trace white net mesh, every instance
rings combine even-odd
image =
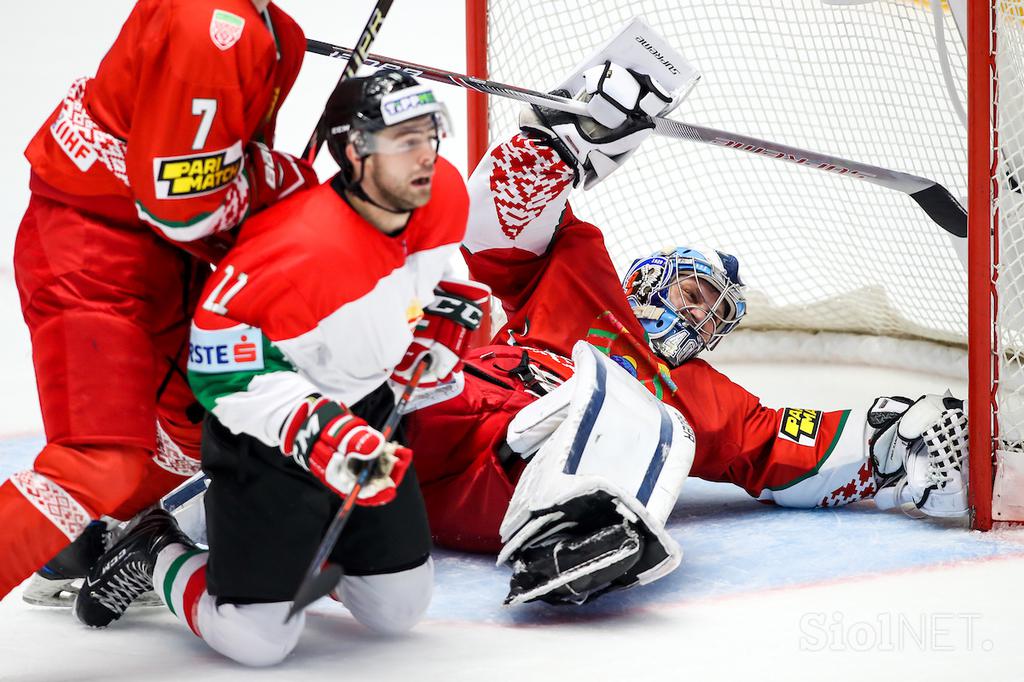
[[[703,73],[703,79],[673,117],[927,177],[940,182],[966,206],[966,132],[951,101],[942,72],[931,6],[923,0],[880,0],[848,6],[830,5],[818,0],[648,0],[626,3],[574,0],[490,0],[488,56],[490,79],[547,91],[580,60],[634,16],[643,17]],[[575,211],[603,229],[620,272],[636,257],[670,244],[709,243],[739,256],[750,302],[745,328],[827,330],[910,337],[956,344],[966,344],[966,244],[935,225],[909,196],[865,183],[746,154],[677,140],[651,138],[637,155],[595,190],[575,196]],[[954,89],[962,100],[966,89],[966,51],[951,13],[940,13]],[[516,126],[518,104],[491,97],[491,138]]]
[[[993,517],[1020,519],[1024,506],[1021,490],[1021,456],[1024,452],[1024,330],[1024,60],[1024,0],[999,0],[995,3],[996,53],[996,130],[995,141],[996,231],[998,248],[996,321],[1002,348],[996,404],[1000,464],[993,499]],[[1016,457],[1012,462],[1005,459],[1007,452]]]

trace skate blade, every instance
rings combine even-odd
[[[81,579],[63,579],[53,580],[47,579],[37,574],[33,574],[32,578],[26,586],[22,594],[23,601],[31,605],[55,608],[72,608],[78,595]],[[146,608],[159,607],[164,604],[154,591],[150,590],[144,593],[131,603],[130,608],[142,607]]]
[[[59,579],[53,580],[45,578],[37,574],[33,574],[22,594],[22,600],[30,605],[63,608],[69,608],[73,605],[79,590],[80,579]]]

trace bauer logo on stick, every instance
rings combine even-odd
[[[217,190],[231,183],[237,176],[241,169],[242,151],[241,143],[237,143],[229,148],[204,154],[174,157],[156,157],[153,162],[156,196],[160,199],[170,199],[183,198],[206,194]]]
[[[210,36],[215,46],[222,50],[227,50],[237,43],[241,36],[243,31],[245,20],[241,17],[223,10],[215,9],[210,23]]]
[[[810,446],[815,443],[821,417],[821,411],[796,408],[786,408],[783,412],[779,434],[780,438],[791,441],[799,445]]]

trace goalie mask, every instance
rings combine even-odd
[[[623,280],[623,288],[632,311],[643,327],[654,352],[671,366],[676,367],[707,349],[713,349],[724,336],[737,326],[745,313],[745,302],[736,257],[713,249],[680,247],[634,261]]]
[[[378,205],[365,195],[360,185],[362,178],[344,152],[350,142],[361,160],[373,154],[402,154],[417,151],[427,144],[437,153],[442,138],[450,134],[451,128],[447,107],[436,98],[432,89],[404,72],[382,69],[369,76],[353,78],[340,82],[328,100],[320,133],[333,157],[340,167],[342,184],[362,199]],[[392,139],[380,134],[383,129],[425,116],[430,125],[426,130]]]

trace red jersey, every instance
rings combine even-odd
[[[699,358],[670,370],[650,349],[642,328],[628,304],[598,228],[575,217],[567,202],[574,173],[553,151],[519,134],[491,150],[469,180],[470,218],[463,250],[473,278],[488,284],[502,302],[509,319],[490,345],[472,350],[465,360],[465,391],[435,403],[422,395],[425,406],[406,417],[407,430],[436,542],[449,547],[494,552],[500,545],[497,529],[525,462],[502,449],[509,420],[544,391],[544,381],[557,383],[571,375],[571,349],[578,340],[586,340],[624,367],[660,399],[681,411],[696,434],[696,451],[691,476],[741,485],[750,495],[789,506],[842,505],[874,492],[873,480],[862,442],[862,414],[851,420],[849,411],[828,412],[798,408],[772,409]]]
[[[465,252],[472,277],[490,285],[495,296],[501,299],[509,320],[495,340],[547,350],[568,357],[575,342],[584,339],[609,355],[665,402],[680,410],[694,429],[698,447],[691,475],[711,480],[731,480],[760,459],[767,458],[787,420],[787,409],[766,409],[756,397],[698,358],[670,370],[651,350],[642,327],[628,305],[599,228],[577,218],[565,201],[571,188],[572,171],[551,151],[519,135],[494,149],[470,182],[473,205]],[[846,412],[816,413],[814,447],[825,453]],[[775,467],[773,480],[752,480],[746,487],[755,496],[764,488],[783,485],[806,471],[802,461],[790,472]],[[528,206],[515,200],[521,187],[547,199]],[[495,216],[488,221],[482,214]]]
[[[93,78],[78,80],[33,138],[25,152],[33,171],[33,190],[84,210],[122,222],[144,222],[174,241],[191,241],[236,226],[247,214],[250,195],[243,153],[249,141],[272,142],[278,108],[293,85],[304,57],[305,38],[295,21],[273,4],[259,13],[250,0],[139,0]]]

